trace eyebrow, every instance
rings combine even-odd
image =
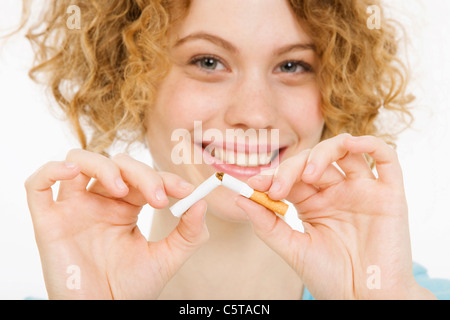
[[[178,40],[173,47],[177,47],[189,41],[198,40],[206,40],[211,42],[225,49],[234,53],[238,53],[239,50],[233,45],[229,42],[225,40],[220,37],[210,34],[202,32],[197,32],[199,33],[194,33],[187,36]]]
[[[275,51],[275,55],[280,55],[288,53],[292,51],[299,50],[311,50],[315,52],[316,52],[316,48],[314,44],[310,43],[297,43],[299,44],[288,45],[284,46],[279,49]]]
[[[227,50],[234,53],[239,53],[239,50],[232,44],[226,40],[222,38],[208,33],[202,32],[197,32],[199,33],[194,33],[180,39],[174,44],[174,47],[177,47],[189,41],[198,40],[206,40]],[[311,43],[298,43],[296,44],[292,44],[284,46],[278,49],[273,53],[276,55],[280,55],[288,53],[292,51],[299,50],[309,50],[316,51],[315,45]]]

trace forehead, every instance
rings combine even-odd
[[[190,7],[188,14],[175,30],[176,37],[179,39],[194,33],[205,32],[226,38],[238,46],[250,46],[254,43],[259,45],[263,44],[272,45],[294,42],[310,42],[310,38],[295,16],[287,0],[193,0]]]

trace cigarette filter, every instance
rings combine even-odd
[[[281,201],[277,201],[270,199],[268,195],[265,193],[254,190],[246,184],[239,180],[229,175],[221,173],[217,173],[216,175],[219,180],[222,180],[222,185],[240,194],[241,195],[254,201],[282,216],[285,215],[289,207],[287,203]]]
[[[170,206],[170,210],[175,217],[180,217],[193,205],[197,202],[205,197],[218,186],[221,185],[221,181],[214,174],[197,187],[190,195],[185,198],[180,200],[171,207]]]

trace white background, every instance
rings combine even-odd
[[[426,267],[432,277],[450,278],[450,221],[449,186],[450,172],[448,163],[450,156],[450,108],[448,96],[450,92],[450,37],[447,33],[450,28],[450,0],[394,0],[389,2],[391,16],[402,20],[410,39],[408,51],[410,65],[414,73],[413,88],[416,96],[415,113],[416,121],[413,128],[402,134],[398,143],[398,152],[403,166],[410,213],[410,223],[414,261],[418,262]],[[0,48],[0,205],[0,299],[23,299],[27,297],[46,298],[39,258],[23,185],[26,178],[40,166],[50,160],[62,160],[69,149],[79,146],[65,124],[49,111],[51,100],[46,97],[43,89],[32,82],[26,75],[31,63],[32,53],[27,41],[21,38],[15,38]],[[20,21],[20,0],[0,0],[0,29],[4,30]],[[147,230],[150,224],[151,210],[145,209],[140,222],[141,228]],[[151,158],[145,150],[136,150],[132,155],[150,164]]]

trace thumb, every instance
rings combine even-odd
[[[284,221],[273,212],[258,204],[250,200],[243,197],[239,197],[236,199],[236,203],[247,215],[257,236],[263,240],[269,247],[280,255],[295,271],[300,272],[304,255],[305,249],[309,242],[309,237],[305,234],[294,230]]]
[[[205,221],[205,217],[207,205],[205,200],[201,200],[193,205],[181,218],[177,226],[169,235],[166,239],[162,240],[168,247],[165,255],[167,264],[170,267],[172,275],[190,258],[195,251],[209,239],[209,233]]]

